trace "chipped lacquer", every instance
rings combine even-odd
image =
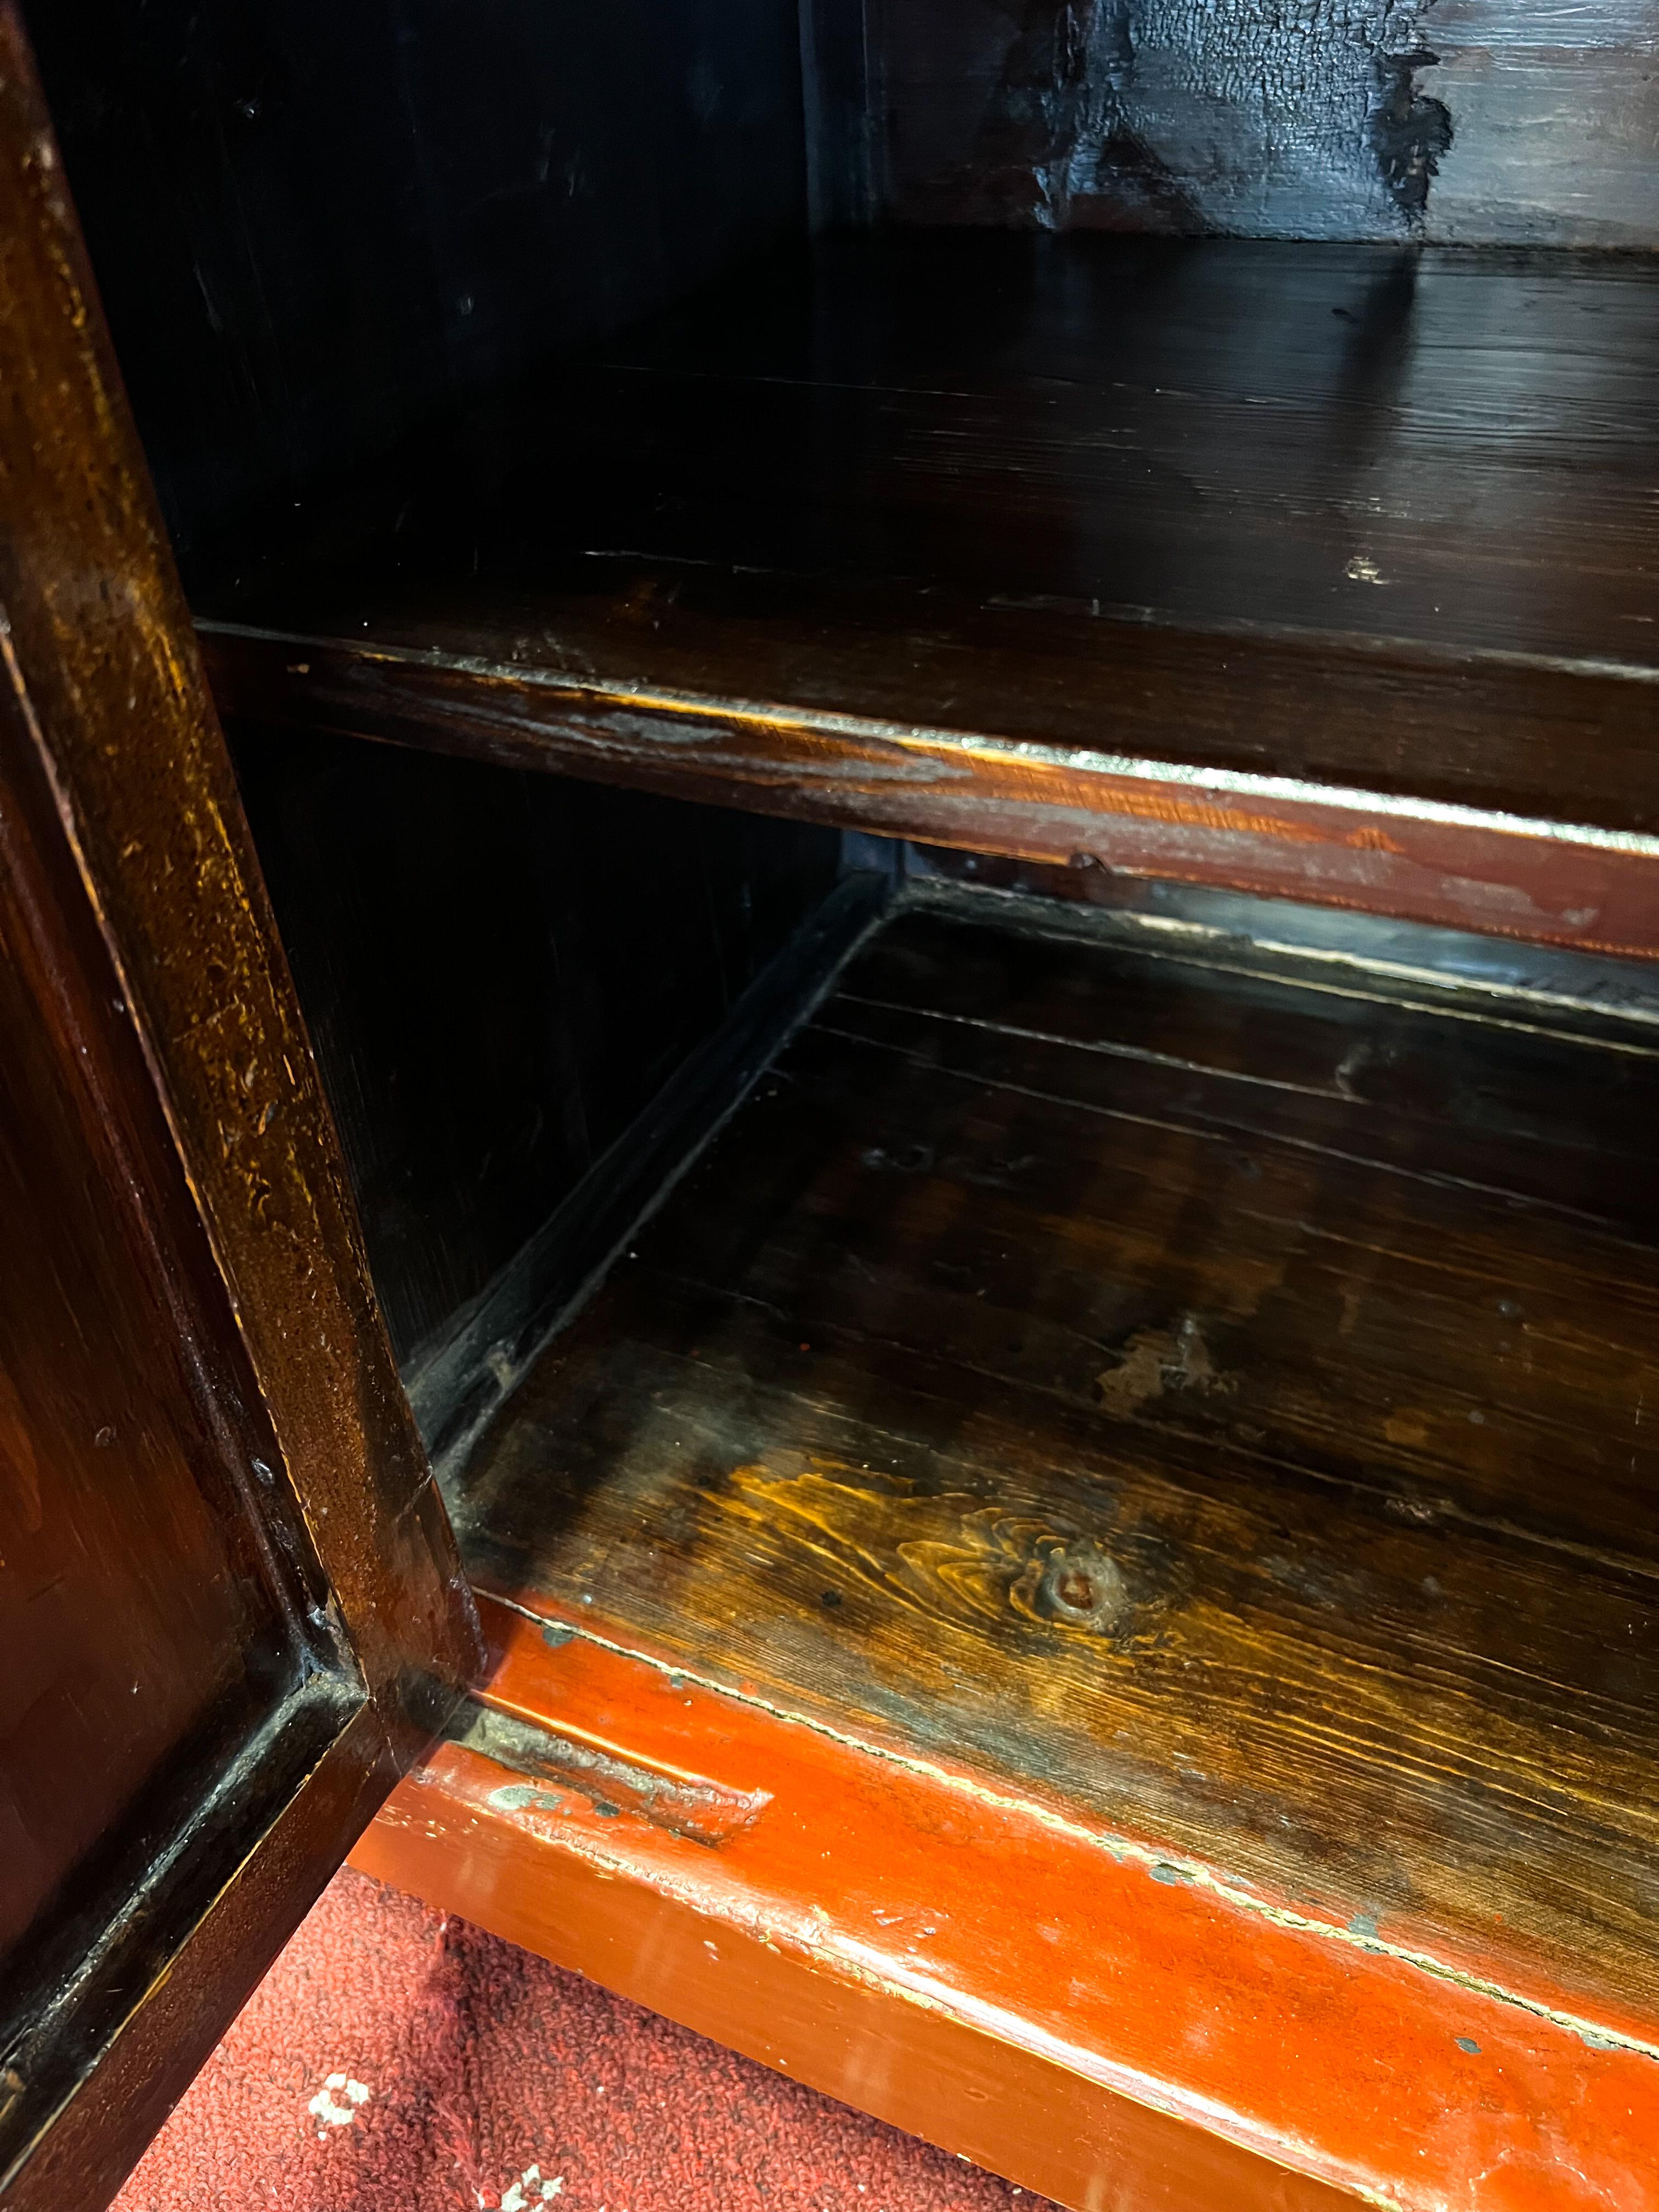
[[[904,1755],[672,1666],[620,1624],[584,1614],[580,1626],[483,1601],[495,1663],[485,1707],[560,1744],[595,1745],[650,1786],[696,1787],[767,1801],[755,1819],[716,1843],[688,1836],[571,1776],[559,1790],[535,1792],[467,1740],[447,1744],[397,1791],[354,1854],[353,1863],[1081,2212],[1331,2212],[1358,2201],[1411,2212],[1650,2212],[1659,2159],[1659,2060],[1646,2048],[1521,1992],[1312,1913],[1087,1823],[951,1757]]]

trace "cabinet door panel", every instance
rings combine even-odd
[[[339,1157],[99,310],[16,12],[0,5],[0,2198],[8,2209],[105,2200],[392,1783],[438,1728],[477,1660],[476,1621],[374,1304]]]

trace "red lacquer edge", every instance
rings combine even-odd
[[[498,1662],[485,1701],[668,1780],[767,1796],[761,1814],[711,1846],[629,1809],[604,1811],[571,1786],[526,1778],[452,1743],[400,1788],[354,1854],[354,1864],[1077,2208],[1320,2207],[1335,2190],[1414,2212],[1563,2212],[1659,2207],[1659,2058],[1534,2009],[1543,1999],[1499,1995],[1254,1900],[1248,1906],[1138,1844],[1109,1844],[1054,1812],[972,1778],[894,1754],[677,1673],[608,1624],[584,1617],[578,1634],[552,1648],[540,1622],[488,1597],[481,1604]]]

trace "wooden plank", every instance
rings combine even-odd
[[[1649,566],[1659,399],[1651,337],[1659,278],[1635,260],[1316,246],[952,236],[833,245],[722,292],[596,363],[551,374],[294,534],[283,555],[198,598],[214,680],[226,704],[280,725],[310,724],[1036,860],[1072,860],[1565,943],[1653,953],[1659,775],[1652,738],[1659,659]]]
[[[1285,961],[1338,983],[1352,969],[1364,996],[1385,981],[1409,994],[1419,987],[1443,1006],[1462,994],[1474,1006],[1495,992],[1518,1007],[1524,1002],[1590,1034],[1598,1014],[1611,1014],[1618,1024],[1659,1021],[1659,979],[1651,965],[1551,945],[1298,902],[1254,899],[1220,890],[1116,874],[1090,866],[1052,866],[911,842],[900,847],[899,870],[914,894],[930,897],[938,888],[988,895],[1018,911],[1027,927],[1076,930],[1064,916],[1084,917],[1083,933],[1215,954],[1219,963],[1249,972],[1278,973]]]
[[[1046,0],[967,12],[930,0],[872,0],[872,66],[889,213],[908,222],[1016,223],[1319,238],[1400,238],[1650,248],[1659,237],[1659,201],[1649,159],[1656,120],[1651,11],[1623,0],[1588,7],[1510,0],[1364,0],[1338,15],[1280,17],[1238,5],[1200,13],[1167,0],[1075,9]]]
[[[1653,886],[1659,837],[1551,820],[1541,793],[1533,816],[1229,771],[835,713],[798,712],[708,691],[598,686],[468,658],[464,667],[423,650],[366,649],[222,628],[204,631],[206,662],[225,710],[812,821],[1042,862],[1091,866],[1636,957],[1659,955]],[[1127,632],[1102,640],[1098,676],[1147,701],[1154,747],[1175,720],[1188,732],[1261,701],[1275,736],[1311,717],[1340,726],[1352,719],[1407,757],[1429,746],[1504,730],[1520,750],[1645,739],[1653,696],[1645,688],[1522,670],[1458,671],[1449,709],[1444,678],[1388,659],[1234,642],[1227,648],[1177,634]],[[775,634],[743,625],[719,650],[753,644],[750,675],[761,679]],[[977,684],[981,672],[932,652],[941,688]],[[562,629],[569,651],[587,653],[574,623]]]
[[[1659,1298],[1649,1128],[1659,1062],[1641,1024],[1623,1046],[1187,965],[1097,947],[1037,949],[983,926],[919,915],[896,923],[854,968],[575,1325],[553,1344],[449,1496],[474,1580],[532,1610],[598,1611],[677,1663],[910,1757],[964,1759],[978,1772],[1306,1912],[1649,2040],[1659,2006],[1652,1948],[1659,1589],[1644,1527],[1656,1466],[1646,1416]]]
[[[356,1864],[1082,2212],[1333,2212],[1361,2200],[1414,2212],[1645,2212],[1654,2201],[1659,2075],[1650,2057],[1586,2036],[1498,1990],[1428,1971],[1376,1941],[1109,1839],[1028,1795],[991,1788],[970,1757],[895,1758],[754,1696],[678,1670],[626,1626],[581,1607],[531,1618],[485,1599],[494,1660],[489,1708],[536,1728],[561,1771],[529,1774],[452,1742],[399,1789],[353,1855]],[[677,1806],[705,1820],[711,1800],[747,1808],[713,1841],[690,1832]]]
[[[4,149],[16,210],[0,240],[0,380],[7,403],[0,449],[7,526],[0,542],[7,677],[34,736],[64,836],[101,927],[130,1022],[138,1032],[277,1443],[276,1475],[303,1493],[311,1539],[352,1629],[372,1692],[413,1754],[470,1668],[473,1638],[446,1530],[376,1307],[338,1150],[138,441],[129,415],[16,8],[1,9]]]
[[[15,2209],[104,2203],[377,1802],[440,1727],[480,1655],[476,1618],[375,1309],[329,1121],[132,425],[125,408],[18,9],[0,4],[0,1204],[5,1237],[0,1297],[0,2198]]]

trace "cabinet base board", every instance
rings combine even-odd
[[[355,1866],[1080,2212],[1334,2212],[1342,2203],[1552,2208],[1651,2203],[1640,2176],[1659,2170],[1659,2067],[1635,2049],[1600,2047],[1528,2002],[1181,1874],[1148,1852],[1114,1848],[1053,1808],[963,1769],[907,1759],[702,1681],[625,1643],[614,1623],[541,1618],[484,1596],[495,1671],[482,1699],[508,1739],[544,1738],[546,1758],[511,1765],[453,1740],[399,1788],[353,1854]]]

